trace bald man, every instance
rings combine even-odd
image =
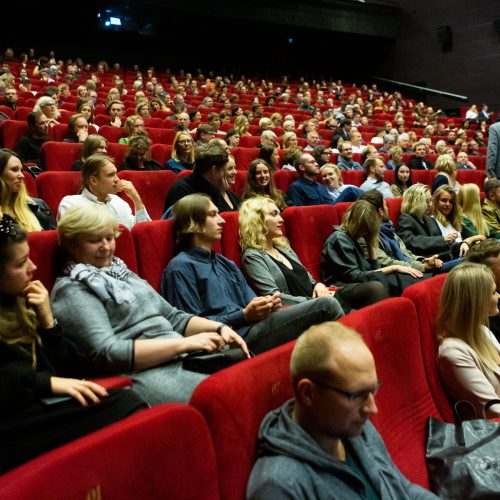
[[[338,323],[329,322],[309,328],[298,340],[291,357],[291,375],[295,398],[267,415],[261,425],[257,447],[258,459],[252,471],[247,489],[247,499],[273,498],[278,499],[332,498],[345,499],[359,498],[436,499],[434,494],[408,481],[393,463],[379,434],[368,420],[378,412],[375,397],[380,386],[373,357],[360,335],[350,328]]]

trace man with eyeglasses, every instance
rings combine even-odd
[[[329,322],[309,328],[298,340],[291,356],[290,371],[295,398],[269,413],[261,424],[257,446],[258,459],[253,468],[247,488],[247,499],[278,498],[327,498],[350,499],[356,498],[431,499],[437,498],[434,494],[408,481],[394,464],[380,436],[368,419],[378,412],[375,397],[380,387],[373,356],[360,335],[351,328],[335,322]]]
[[[353,149],[351,143],[346,141],[338,145],[339,154],[337,158],[337,166],[342,170],[363,170],[361,164],[353,160]]]

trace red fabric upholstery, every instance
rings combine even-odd
[[[145,127],[146,132],[147,132],[149,137],[153,144],[172,144],[175,136],[175,131],[163,128]]]
[[[128,146],[124,144],[109,142],[107,148],[107,155],[112,158],[113,158],[115,166],[118,168],[124,161],[127,152]]]
[[[260,145],[260,140],[261,140],[260,136],[256,136],[252,135],[253,136],[242,136],[240,140],[240,147],[249,148],[256,148],[259,143]]]
[[[481,191],[484,189],[484,181],[486,177],[486,170],[457,170],[457,180],[460,184],[471,183],[475,184],[479,187]]]
[[[334,208],[337,215],[338,222],[339,226],[342,222],[343,217],[348,208],[354,203],[352,202],[339,202],[334,205]]]
[[[26,123],[26,119],[29,113],[33,111],[33,107],[29,107],[28,101],[27,103],[26,101],[26,106],[18,107],[16,109],[14,114],[15,116],[15,120],[17,120],[22,121]]]
[[[237,194],[240,199],[242,198],[243,192],[244,187],[247,181],[247,171],[237,170],[236,173],[236,177],[234,186],[230,189],[233,191]]]
[[[299,178],[299,174],[295,171],[287,170],[279,170],[273,173],[273,179],[276,187],[285,193],[287,192],[291,184]]]
[[[395,171],[390,169],[384,171],[384,181],[390,184],[393,184],[394,180]]]
[[[137,259],[139,271],[139,275],[149,283],[156,291],[160,291],[161,278],[163,270],[173,257],[173,220],[160,220],[158,221],[146,222],[135,225],[132,230],[132,234],[137,252]]]
[[[101,126],[99,129],[99,134],[106,138],[110,142],[117,143],[119,139],[127,136],[127,135],[124,129],[119,127],[105,126]]]
[[[480,170],[485,170],[486,168],[486,156],[479,156],[469,155],[469,160]]]
[[[433,171],[429,170],[417,170],[413,169],[411,172],[411,176],[412,182],[413,184],[420,183],[427,184],[425,185],[431,186],[435,175],[435,171],[433,175]]]
[[[344,184],[348,184],[352,185],[357,186],[359,187],[365,180],[365,175],[364,171],[350,170],[346,170],[348,171],[342,171],[342,180]]]
[[[170,159],[172,151],[172,146],[163,144],[153,144],[151,148],[151,155],[153,159],[157,161],[163,165]]]
[[[131,181],[137,190],[149,214],[152,219],[160,219],[164,211],[164,201],[169,190],[176,179],[174,172],[165,170],[157,171],[135,171],[127,170],[119,172],[119,178]],[[134,211],[134,206],[132,200],[126,196],[121,196],[131,207]]]
[[[68,143],[51,141],[43,144],[41,150],[42,161],[46,171],[71,171],[71,165],[81,157],[82,144],[74,143]]]
[[[322,205],[320,206],[294,207],[288,207],[283,213],[287,237],[289,238],[291,246],[297,254],[301,262],[317,281],[321,281],[320,263],[321,253],[325,242],[327,238],[332,232],[332,227],[338,224],[338,219],[333,205]]]
[[[5,120],[2,122],[0,122],[0,143],[6,148],[14,150],[15,146],[18,141],[26,132],[28,128],[26,121],[14,120]]]
[[[443,419],[453,422],[453,411],[441,384],[437,369],[436,356],[438,348],[438,344],[435,335],[435,330],[434,325],[439,309],[439,297],[447,275],[440,275],[408,287],[403,293],[403,297],[407,297],[413,301],[416,307],[419,323],[421,343],[422,355],[429,388],[436,405]]]
[[[123,376],[111,376],[110,377],[94,378],[89,379],[108,389],[113,389],[127,387],[133,385],[133,381],[131,378]]]
[[[241,267],[241,249],[239,245],[239,225],[238,212],[225,212],[221,214],[226,222],[223,227],[221,246],[222,254],[229,259],[236,263],[238,267]]]
[[[116,242],[116,246],[115,255],[123,260],[131,271],[138,274],[138,262],[133,238],[130,230],[124,226],[120,226],[121,233]]]
[[[214,500],[219,498],[216,466],[213,447],[207,425],[198,411],[188,405],[164,404],[141,412],[50,452],[4,475],[0,480],[0,497],[11,500],[81,498],[118,498],[125,500],[164,498],[200,498]]]
[[[39,195],[48,205],[55,217],[60,201],[64,196],[77,194],[81,185],[81,177],[80,172],[52,172],[43,172],[37,177],[36,182]]]
[[[402,202],[402,197],[397,197],[399,198],[387,198],[386,201],[389,213],[389,216],[394,225],[398,224],[397,223],[398,218],[400,214]]]
[[[26,186],[29,196],[34,197],[34,198],[38,197],[38,192],[35,179],[29,172],[25,171],[23,172],[24,176],[24,182]]]
[[[68,125],[65,123],[59,123],[49,128],[49,136],[55,141],[61,142],[67,137],[68,133]],[[98,132],[93,125],[89,125],[88,134],[95,134]],[[74,113],[70,113],[70,117],[71,115]]]
[[[352,313],[341,319],[341,322],[352,327],[362,335],[375,358],[378,377],[383,383],[376,400],[379,412],[371,419],[382,436],[392,459],[408,479],[427,488],[429,487],[425,458],[426,428],[428,416],[440,417],[428,387],[420,349],[420,341],[419,324],[414,304],[409,299],[398,298],[386,300]]]
[[[2,105],[0,105],[0,111],[9,117],[9,119],[14,119],[14,110],[8,106]]]
[[[291,342],[213,375],[202,382],[195,391],[189,404],[200,410],[207,422],[214,444],[218,470],[221,499],[226,500],[232,499],[239,500],[244,498],[247,481],[255,459],[255,448],[257,433],[263,418],[267,413],[293,396],[289,376],[289,362],[294,343]]]
[[[234,156],[237,169],[240,170],[248,170],[248,165],[259,156],[260,149],[253,147],[237,147],[232,149],[232,155]]]

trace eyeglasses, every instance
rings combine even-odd
[[[178,143],[181,144],[191,144],[192,142],[192,141],[187,139],[185,140],[179,140]]]
[[[310,379],[313,383],[320,386],[337,392],[344,395],[348,401],[353,402],[363,402],[367,400],[370,395],[376,396],[382,384],[382,381],[377,381],[375,387],[371,389],[366,389],[358,391],[352,392],[346,391],[321,381]]]

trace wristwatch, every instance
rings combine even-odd
[[[229,327],[229,325],[222,323],[217,327],[216,332],[220,335],[221,335],[222,329],[225,327]]]

